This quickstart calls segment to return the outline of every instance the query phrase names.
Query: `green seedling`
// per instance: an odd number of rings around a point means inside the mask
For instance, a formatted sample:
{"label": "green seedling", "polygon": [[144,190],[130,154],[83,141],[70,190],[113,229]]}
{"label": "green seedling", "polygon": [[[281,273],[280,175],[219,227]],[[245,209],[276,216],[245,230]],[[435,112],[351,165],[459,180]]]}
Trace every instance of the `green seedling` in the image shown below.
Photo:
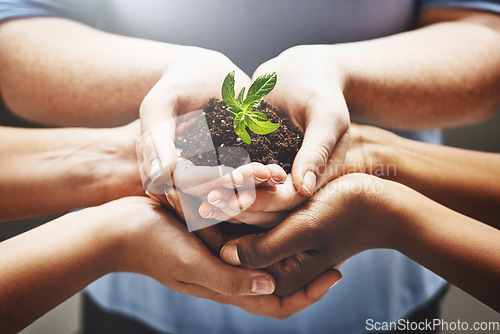
{"label": "green seedling", "polygon": [[277,75],[275,72],[271,73],[266,73],[258,77],[251,85],[245,98],[245,87],[242,88],[236,98],[234,84],[235,86],[235,72],[233,71],[228,74],[224,80],[221,91],[223,100],[226,103],[228,112],[234,117],[234,129],[236,134],[241,140],[247,144],[251,144],[251,139],[246,127],[254,133],[260,135],[266,135],[273,132],[278,129],[280,125],[270,122],[265,114],[261,112],[253,110],[263,99],[267,95],[270,93],[275,86],[277,81]]}

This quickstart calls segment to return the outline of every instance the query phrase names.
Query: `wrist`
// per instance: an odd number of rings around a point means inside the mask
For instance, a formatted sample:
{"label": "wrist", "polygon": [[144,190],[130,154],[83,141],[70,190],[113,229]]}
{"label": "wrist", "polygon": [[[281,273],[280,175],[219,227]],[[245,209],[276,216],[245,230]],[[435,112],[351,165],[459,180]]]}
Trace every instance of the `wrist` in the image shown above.
{"label": "wrist", "polygon": [[346,172],[352,173],[353,172],[363,173],[379,177],[388,180],[396,180],[400,171],[403,167],[402,163],[405,159],[401,159],[402,149],[402,145],[400,137],[388,131],[376,127],[352,123],[350,129],[350,146],[346,158]]}
{"label": "wrist", "polygon": [[113,272],[136,272],[133,267],[134,250],[130,245],[140,239],[143,233],[144,226],[139,226],[127,210],[125,206],[117,204],[120,201],[113,201],[102,205],[82,210],[85,214],[86,220],[92,225],[89,229],[89,235],[91,235],[95,247],[96,269],[101,276]]}
{"label": "wrist", "polygon": [[135,147],[137,138],[139,134],[139,125],[137,121],[124,127],[109,129],[89,129],[90,133],[94,139],[87,145],[88,149],[82,156],[83,161],[89,182],[88,187],[93,189],[93,197],[94,201],[91,205],[98,205],[104,203],[123,197],[135,195],[143,195],[144,193],[139,174]]}
{"label": "wrist", "polygon": [[366,174],[358,174],[357,185],[350,200],[356,205],[358,228],[361,234],[357,237],[363,250],[382,248],[391,248],[393,240],[396,223],[398,221],[401,207],[398,202],[399,196],[403,195],[398,192],[396,183]]}

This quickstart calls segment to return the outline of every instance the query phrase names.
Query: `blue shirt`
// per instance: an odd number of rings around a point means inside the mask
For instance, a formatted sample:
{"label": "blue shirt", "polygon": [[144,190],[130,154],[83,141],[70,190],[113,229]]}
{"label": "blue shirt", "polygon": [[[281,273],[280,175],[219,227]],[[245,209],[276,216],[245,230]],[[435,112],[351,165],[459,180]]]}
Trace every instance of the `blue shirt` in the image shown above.
{"label": "blue shirt", "polygon": [[[437,6],[462,7],[500,12],[500,1],[434,0],[423,1],[403,0],[295,0],[257,0],[247,1],[225,0],[148,0],[144,1],[126,0],[34,0],[0,1],[0,20],[38,16],[62,16],[83,22],[109,32],[174,43],[196,45],[223,52],[249,74],[261,63],[293,45],[319,43],[339,43],[377,38],[411,29],[418,11]],[[108,275],[89,286],[87,292],[103,308],[135,319],[161,332],[170,333],[357,333],[364,332],[366,321],[396,321],[422,305],[434,295],[444,283],[442,279],[397,252],[390,250],[371,250],[360,254],[347,261],[342,268],[344,279],[321,300],[307,309],[283,321],[250,314],[238,308],[182,294],[169,289],[152,279],[138,274],[118,273]],[[440,143],[440,132],[436,130],[399,133],[407,137],[434,143]]]}

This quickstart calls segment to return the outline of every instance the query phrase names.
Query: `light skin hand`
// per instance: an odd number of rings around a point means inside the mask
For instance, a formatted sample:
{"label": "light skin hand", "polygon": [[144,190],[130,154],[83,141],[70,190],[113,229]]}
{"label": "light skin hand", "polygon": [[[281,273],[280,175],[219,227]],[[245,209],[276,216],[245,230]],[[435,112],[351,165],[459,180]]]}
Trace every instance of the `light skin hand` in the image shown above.
{"label": "light skin hand", "polygon": [[266,97],[266,101],[287,113],[292,122],[304,132],[304,141],[293,163],[292,170],[292,177],[293,183],[300,194],[309,198],[318,189],[328,182],[321,170],[330,165],[341,165],[344,161],[348,143],[349,113],[342,91],[343,87],[343,75],[335,63],[329,58],[324,45],[294,47],[285,51],[277,57],[268,61],[260,66],[253,75],[254,79],[265,72],[276,72],[278,76],[278,82],[273,91]]}
{"label": "light skin hand", "polygon": [[154,184],[161,184],[166,182],[174,171],[177,158],[177,154],[174,143],[177,127],[182,125],[176,124],[175,117],[194,111],[202,109],[210,98],[221,98],[221,85],[228,72],[235,71],[236,87],[249,86],[250,78],[233,64],[228,58],[218,52],[187,46],[182,57],[179,57],[167,67],[162,77],[145,97],[140,109],[142,132],[150,134],[145,143],[145,147],[141,149],[147,170],[146,174],[150,176]]}

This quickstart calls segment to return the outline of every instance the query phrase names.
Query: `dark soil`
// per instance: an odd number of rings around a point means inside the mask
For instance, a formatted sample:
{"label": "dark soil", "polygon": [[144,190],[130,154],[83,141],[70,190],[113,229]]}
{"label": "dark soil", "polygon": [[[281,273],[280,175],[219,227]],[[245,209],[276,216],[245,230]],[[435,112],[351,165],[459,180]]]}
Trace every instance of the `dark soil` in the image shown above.
{"label": "dark soil", "polygon": [[267,135],[258,135],[248,130],[252,141],[250,145],[245,143],[235,134],[233,124],[233,117],[227,112],[225,103],[221,100],[211,99],[204,109],[204,114],[216,152],[209,146],[209,134],[206,133],[205,120],[201,119],[190,125],[186,135],[177,137],[175,143],[176,147],[181,150],[181,156],[186,159],[191,160],[195,165],[214,166],[221,164],[235,168],[243,164],[249,155],[251,161],[266,164],[275,163],[281,166],[289,173],[294,159],[303,141],[303,134],[287,117],[284,113],[264,102],[255,109],[264,113],[271,122],[281,124],[277,130]]}

